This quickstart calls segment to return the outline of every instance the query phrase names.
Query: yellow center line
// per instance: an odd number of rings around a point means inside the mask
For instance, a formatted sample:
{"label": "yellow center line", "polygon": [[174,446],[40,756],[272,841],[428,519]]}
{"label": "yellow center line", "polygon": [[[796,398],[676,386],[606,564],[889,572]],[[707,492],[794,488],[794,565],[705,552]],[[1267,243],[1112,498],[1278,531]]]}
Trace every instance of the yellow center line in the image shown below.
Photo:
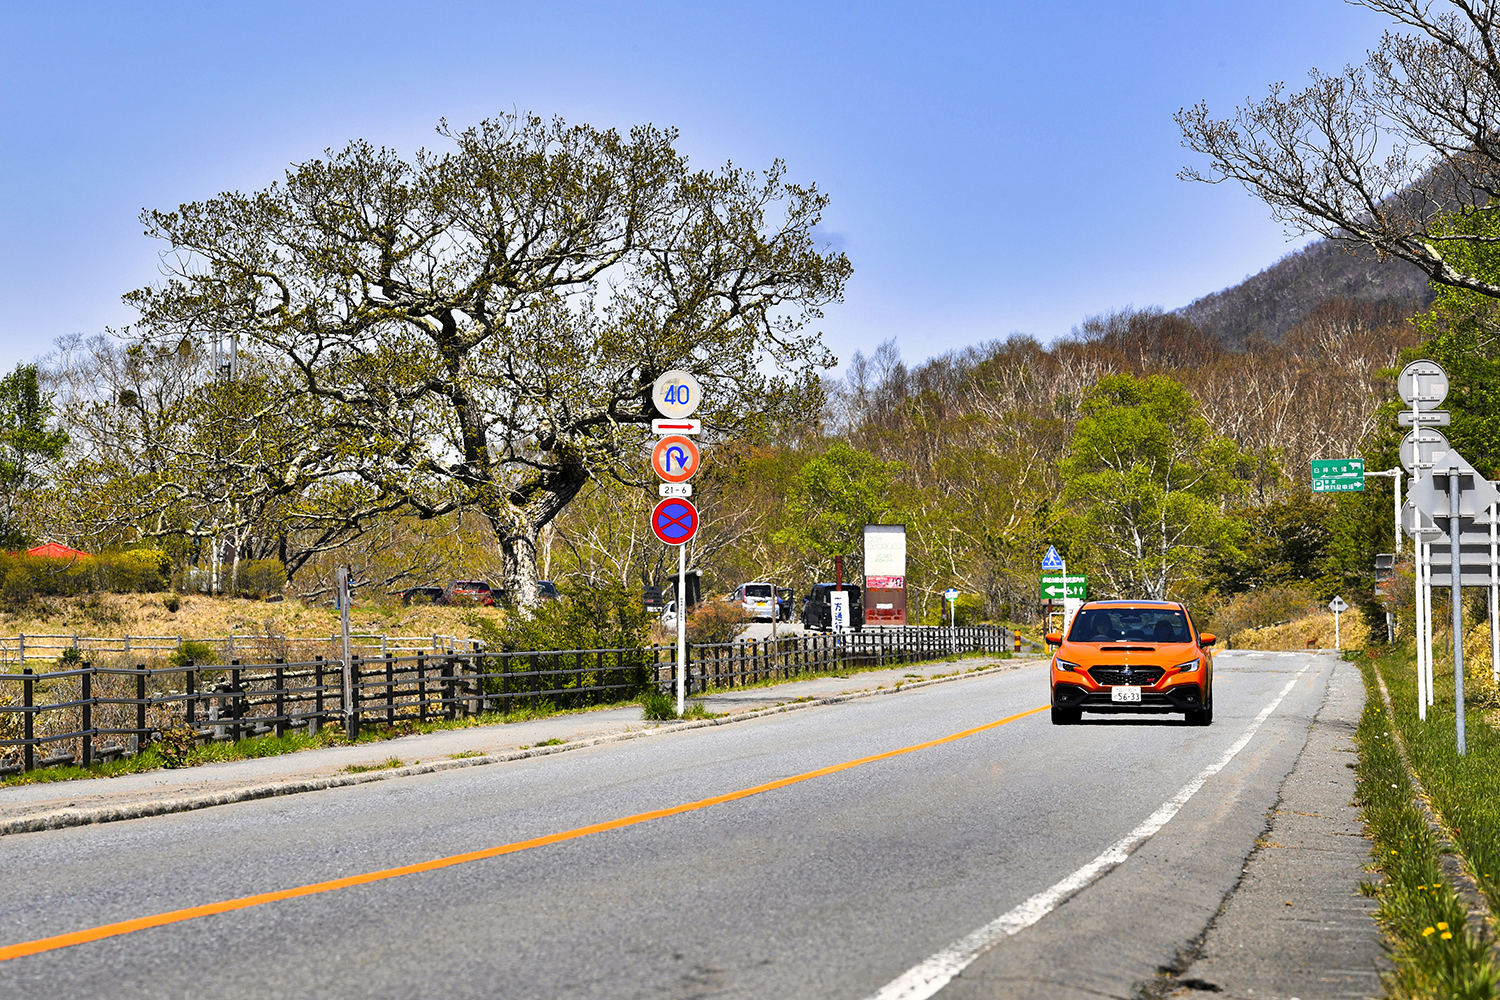
{"label": "yellow center line", "polygon": [[731,802],[871,763],[953,742],[1041,712],[1046,705],[934,740],[830,766],[735,791],[668,808],[654,810],[513,843],[387,869],[129,919],[82,930],[0,947],[0,961],[56,950],[160,926],[424,872],[525,851]]}

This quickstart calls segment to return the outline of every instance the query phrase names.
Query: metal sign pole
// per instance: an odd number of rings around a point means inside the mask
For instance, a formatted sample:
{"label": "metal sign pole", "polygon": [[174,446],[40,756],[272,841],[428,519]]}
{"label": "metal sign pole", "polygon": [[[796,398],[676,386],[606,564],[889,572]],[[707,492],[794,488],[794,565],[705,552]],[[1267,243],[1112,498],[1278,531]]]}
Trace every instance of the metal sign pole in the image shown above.
{"label": "metal sign pole", "polygon": [[1425,722],[1430,690],[1429,676],[1430,644],[1430,615],[1428,559],[1429,547],[1427,540],[1420,533],[1416,539],[1416,561],[1417,591],[1416,595],[1418,688],[1419,702],[1419,719]]}
{"label": "metal sign pole", "polygon": [[1491,645],[1492,675],[1498,685],[1500,682],[1500,533],[1500,523],[1500,505],[1495,505],[1490,508],[1490,575],[1489,598],[1489,626]]}
{"label": "metal sign pole", "polygon": [[1454,463],[1449,468],[1449,495],[1450,577],[1451,581],[1453,666],[1455,691],[1456,741],[1458,756],[1466,755],[1462,612],[1461,588],[1462,572],[1460,548],[1461,529],[1460,508],[1461,480],[1458,464]]}
{"label": "metal sign pole", "polygon": [[686,557],[685,559],[686,541],[678,546],[679,556],[678,589],[677,642],[677,663],[676,710],[679,717],[683,714],[685,707],[685,678],[687,666],[686,660],[685,624],[687,609],[685,579]]}

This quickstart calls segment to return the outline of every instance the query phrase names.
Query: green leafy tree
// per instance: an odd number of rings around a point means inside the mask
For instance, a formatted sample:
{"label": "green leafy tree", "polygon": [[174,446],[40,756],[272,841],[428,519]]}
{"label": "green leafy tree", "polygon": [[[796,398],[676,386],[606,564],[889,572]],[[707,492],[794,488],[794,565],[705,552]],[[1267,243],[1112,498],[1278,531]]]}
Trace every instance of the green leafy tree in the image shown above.
{"label": "green leafy tree", "polygon": [[[778,543],[790,545],[820,557],[811,568],[815,573],[833,556],[848,556],[861,551],[865,524],[894,523],[902,519],[902,507],[896,495],[895,482],[904,465],[898,462],[887,462],[843,442],[835,442],[826,452],[805,462],[793,481],[786,505],[787,524],[774,535]],[[852,578],[852,565],[845,570]]]}
{"label": "green leafy tree", "polygon": [[[1439,362],[1450,375],[1450,392],[1442,407],[1452,414],[1450,427],[1441,428],[1455,448],[1491,479],[1500,476],[1500,301],[1479,292],[1434,283],[1435,299],[1429,310],[1414,319],[1427,341],[1405,355],[1408,359],[1423,358]],[[1450,215],[1438,228],[1442,234],[1464,234],[1468,239],[1444,239],[1438,242],[1441,252],[1461,268],[1500,285],[1500,253],[1494,246],[1500,239],[1500,210],[1491,209],[1467,215]],[[1381,457],[1389,456],[1390,464],[1395,464],[1397,446],[1406,429],[1397,428],[1393,411],[1405,405],[1393,401],[1382,415],[1381,426],[1386,430],[1379,443]]]}
{"label": "green leafy tree", "polygon": [[167,283],[129,295],[150,334],[164,340],[241,337],[247,352],[276,359],[282,401],[305,416],[312,453],[295,467],[336,465],[368,495],[377,514],[393,497],[424,519],[475,509],[489,521],[501,552],[505,590],[521,605],[535,605],[538,534],[593,480],[639,481],[641,451],[652,418],[651,383],[673,367],[692,371],[705,385],[704,423],[727,436],[816,399],[817,371],[832,362],[811,325],[841,293],[851,268],[845,256],[816,248],[813,233],[827,200],[815,187],[790,184],[779,161],[763,172],[690,170],[668,131],[642,126],[628,134],[511,115],[463,131],[439,128],[451,152],[419,152],[409,161],[361,142],[288,171],[286,182],[248,196],[235,193],[143,216],[148,232],[169,245]]}
{"label": "green leafy tree", "polygon": [[1063,498],[1075,511],[1071,529],[1111,596],[1164,599],[1175,594],[1186,580],[1195,579],[1208,554],[1234,559],[1244,526],[1225,509],[1246,491],[1251,467],[1233,441],[1214,435],[1183,386],[1164,376],[1137,377],[1125,374],[1105,376],[1087,396],[1062,465]]}
{"label": "green leafy tree", "polygon": [[40,389],[37,365],[20,365],[0,382],[0,547],[12,549],[24,547],[32,538],[20,514],[20,505],[27,493],[43,483],[42,471],[46,462],[60,460],[69,437],[64,431],[47,428],[53,416],[52,397]]}

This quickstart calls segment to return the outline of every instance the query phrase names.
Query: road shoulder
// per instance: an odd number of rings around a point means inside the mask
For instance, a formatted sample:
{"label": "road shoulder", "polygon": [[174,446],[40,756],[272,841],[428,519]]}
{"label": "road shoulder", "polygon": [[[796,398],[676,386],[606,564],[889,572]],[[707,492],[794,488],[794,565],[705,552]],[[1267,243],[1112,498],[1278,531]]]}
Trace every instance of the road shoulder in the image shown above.
{"label": "road shoulder", "polygon": [[1199,996],[1241,1000],[1364,998],[1381,995],[1379,975],[1385,966],[1379,930],[1372,917],[1376,903],[1358,890],[1371,849],[1355,804],[1355,734],[1364,703],[1363,685],[1356,665],[1339,660],[1330,678],[1327,695],[1296,764],[1282,785],[1279,800],[1240,878],[1180,971],[1148,985],[1144,996],[1182,998]]}

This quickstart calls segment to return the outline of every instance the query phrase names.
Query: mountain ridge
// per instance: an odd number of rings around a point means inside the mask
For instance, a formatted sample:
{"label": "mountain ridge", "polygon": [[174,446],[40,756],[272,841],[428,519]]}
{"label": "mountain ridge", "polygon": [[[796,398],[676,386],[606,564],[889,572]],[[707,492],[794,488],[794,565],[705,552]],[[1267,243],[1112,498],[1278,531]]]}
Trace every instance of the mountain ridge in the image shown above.
{"label": "mountain ridge", "polygon": [[1408,309],[1414,314],[1428,307],[1435,297],[1424,274],[1412,264],[1389,256],[1381,260],[1372,252],[1343,241],[1322,239],[1284,256],[1275,263],[1235,285],[1201,297],[1173,311],[1231,349],[1240,351],[1255,338],[1279,343],[1282,335],[1317,311],[1324,303],[1335,299]]}

